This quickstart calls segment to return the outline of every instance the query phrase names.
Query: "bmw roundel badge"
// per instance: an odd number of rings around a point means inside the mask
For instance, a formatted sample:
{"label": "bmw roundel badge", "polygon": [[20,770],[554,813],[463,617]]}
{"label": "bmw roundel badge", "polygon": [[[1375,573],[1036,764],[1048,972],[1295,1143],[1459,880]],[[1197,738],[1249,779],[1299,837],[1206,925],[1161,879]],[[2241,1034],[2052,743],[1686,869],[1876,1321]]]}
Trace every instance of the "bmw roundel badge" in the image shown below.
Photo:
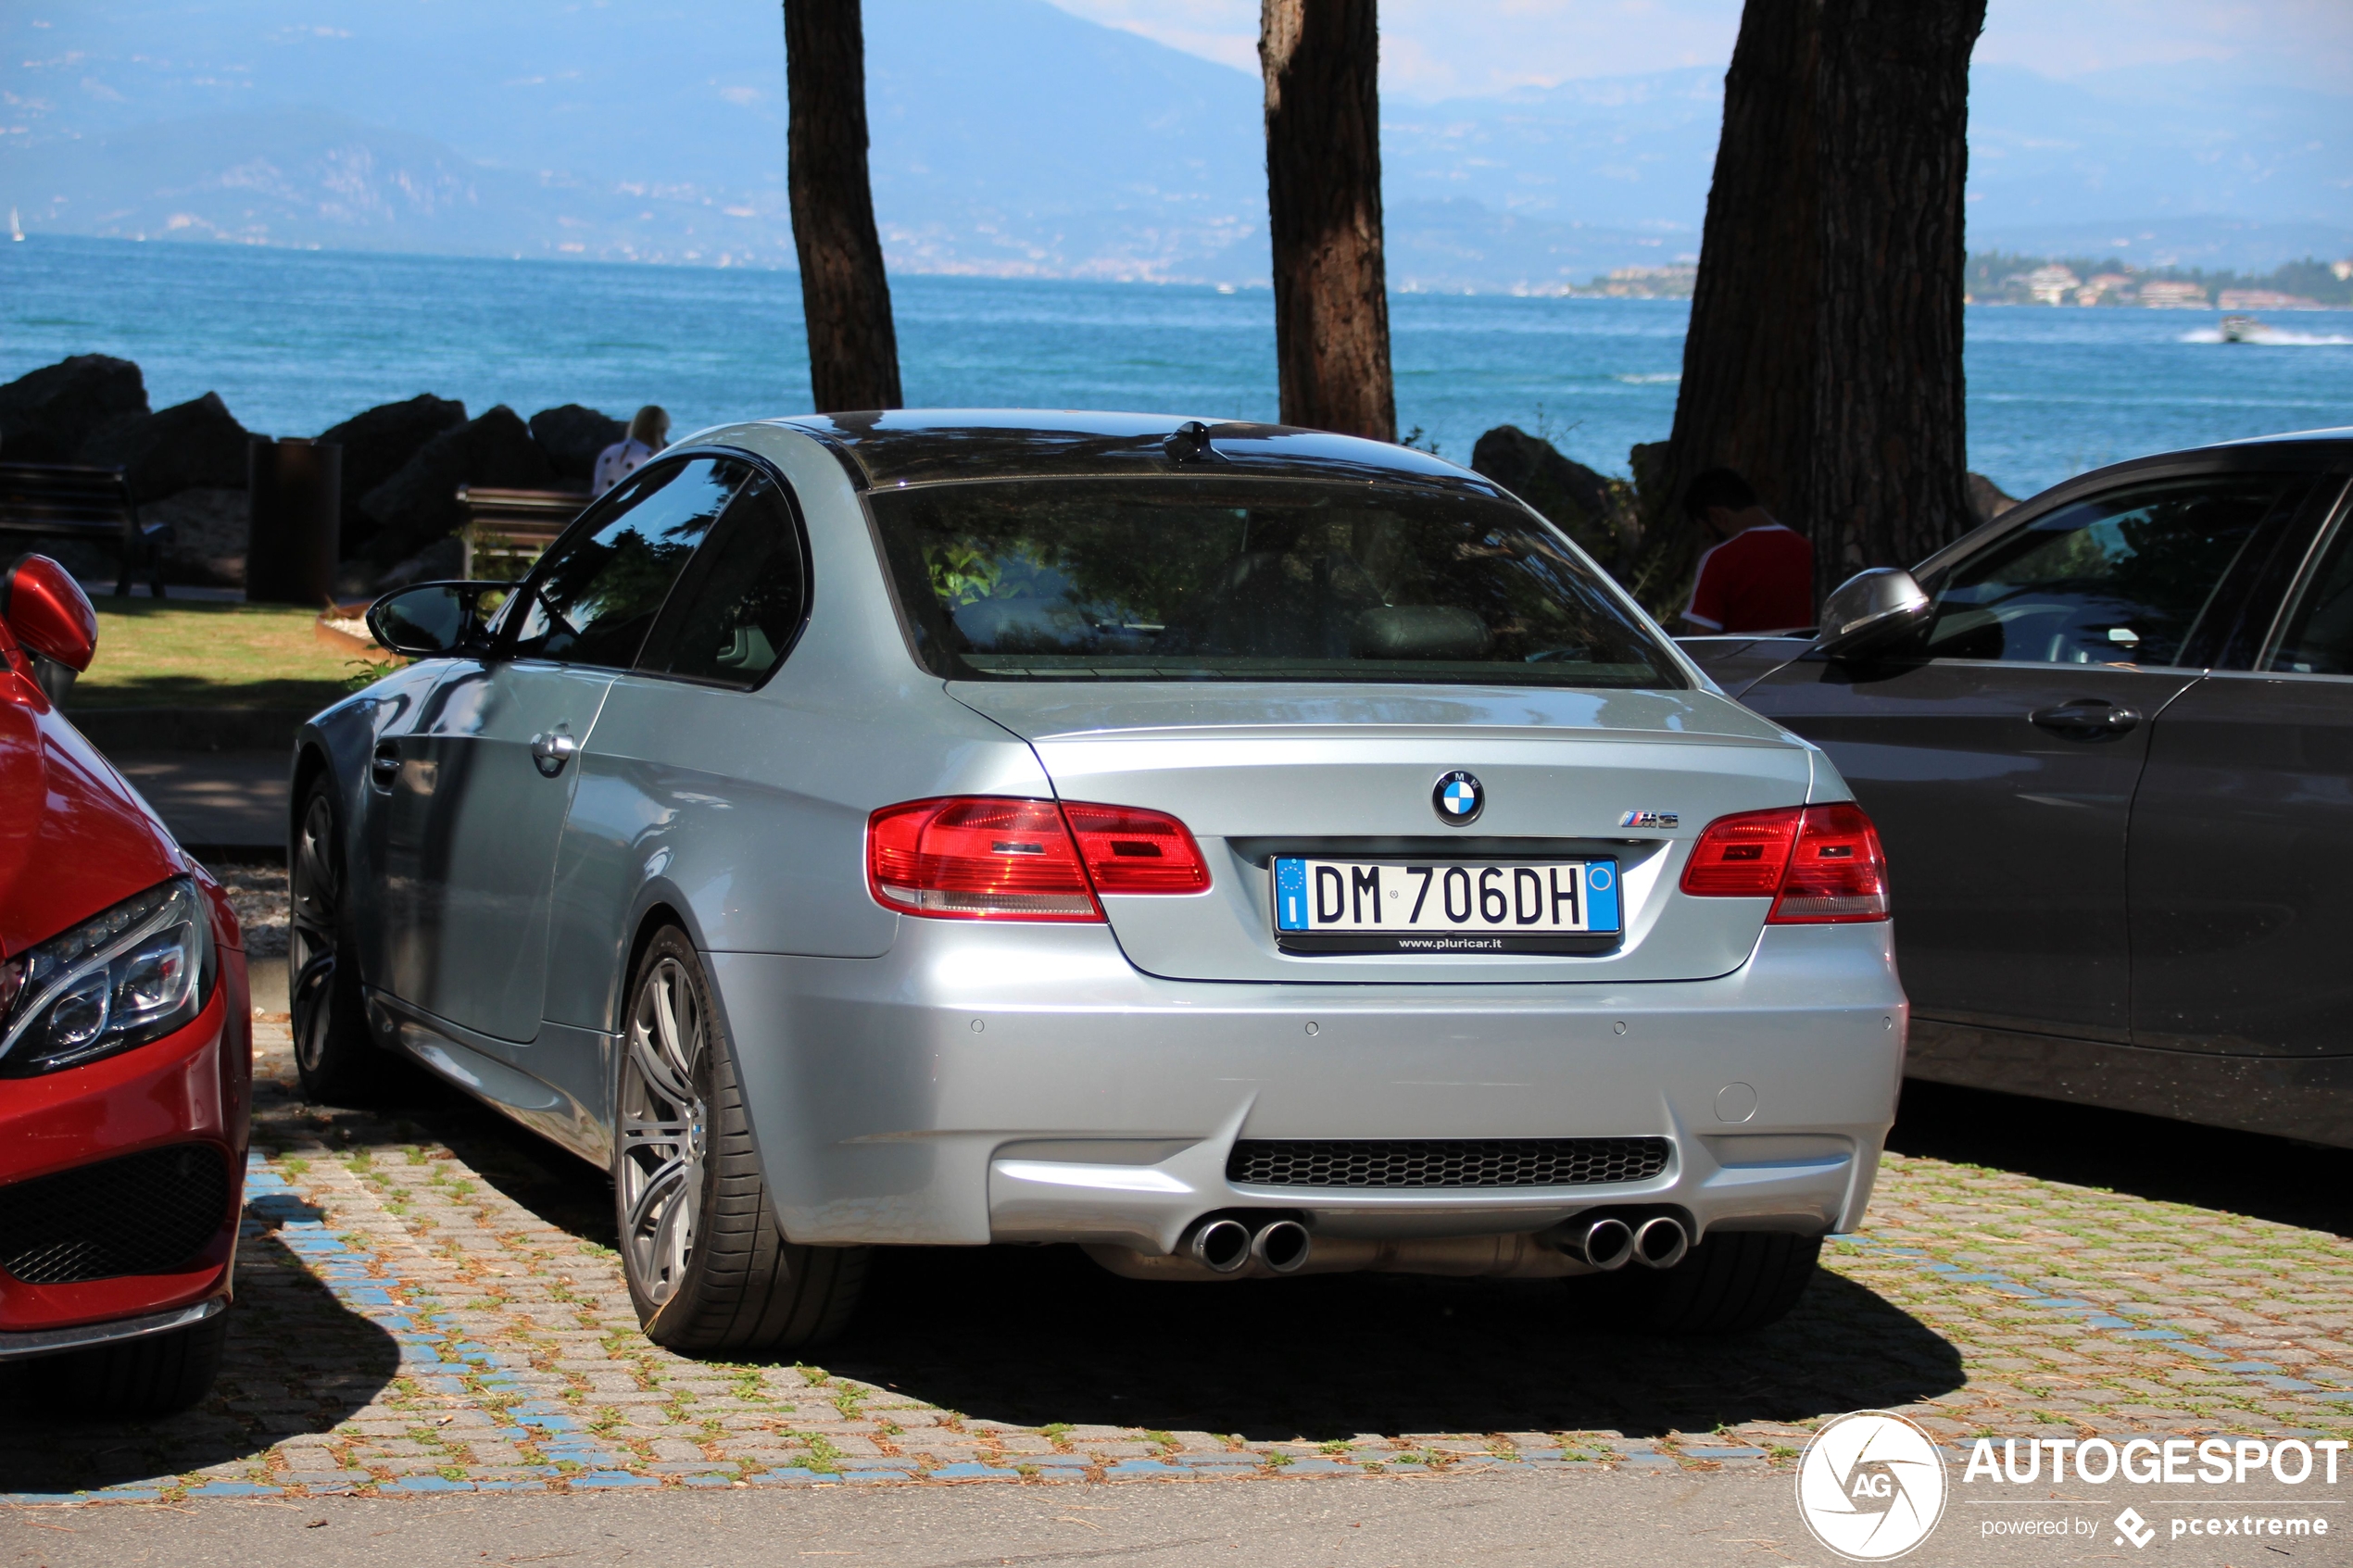
{"label": "bmw roundel badge", "polygon": [[1433,787],[1432,803],[1439,817],[1450,825],[1460,826],[1468,825],[1479,817],[1485,803],[1485,790],[1476,776],[1465,771],[1454,771],[1442,775]]}

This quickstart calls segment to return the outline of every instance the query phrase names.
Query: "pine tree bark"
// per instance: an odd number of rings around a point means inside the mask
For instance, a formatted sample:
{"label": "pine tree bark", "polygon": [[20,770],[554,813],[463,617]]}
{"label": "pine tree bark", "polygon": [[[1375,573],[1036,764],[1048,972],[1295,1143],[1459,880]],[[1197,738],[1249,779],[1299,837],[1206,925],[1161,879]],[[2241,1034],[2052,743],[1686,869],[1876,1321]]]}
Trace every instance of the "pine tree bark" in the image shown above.
{"label": "pine tree bark", "polygon": [[1663,461],[1643,477],[1647,533],[1638,591],[1652,608],[1678,608],[1701,543],[1680,509],[1680,494],[1697,472],[1719,465],[1739,469],[1773,515],[1813,538],[1818,596],[1865,565],[1911,565],[1974,523],[1967,499],[1962,328],[1968,70],[1985,0],[1747,0],[1730,69],[1674,424]]}
{"label": "pine tree bark", "polygon": [[1281,419],[1287,423],[1392,441],[1396,434],[1383,248],[1378,94],[1378,41],[1376,0],[1262,0],[1261,59],[1264,73],[1268,186]]}
{"label": "pine tree bark", "polygon": [[1825,202],[1818,319],[1820,354],[1806,500],[1815,543],[1818,596],[1865,566],[1912,566],[1975,524],[1968,495],[1963,337],[1969,62],[1984,20],[1985,0],[1847,0],[1823,36],[1826,60],[1818,123],[1819,157],[1833,200]]}
{"label": "pine tree bark", "polygon": [[869,172],[861,0],[783,0],[788,96],[788,182],[792,221],[800,272],[814,408],[822,413],[900,408],[902,399],[887,279],[873,207]]}

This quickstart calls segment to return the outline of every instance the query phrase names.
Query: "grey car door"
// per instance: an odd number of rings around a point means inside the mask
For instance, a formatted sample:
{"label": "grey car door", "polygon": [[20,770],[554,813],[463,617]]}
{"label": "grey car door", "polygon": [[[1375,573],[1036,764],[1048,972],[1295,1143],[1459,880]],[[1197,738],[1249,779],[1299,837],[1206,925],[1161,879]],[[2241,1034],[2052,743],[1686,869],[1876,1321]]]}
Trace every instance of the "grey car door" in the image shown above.
{"label": "grey car door", "polygon": [[1935,605],[1922,634],[1904,648],[1864,664],[1800,659],[1746,690],[1743,700],[1825,747],[1881,831],[1888,853],[1901,973],[1918,1014],[1929,1020],[2121,1041],[2129,1037],[2130,952],[2126,909],[2127,821],[2154,718],[2199,678],[2198,662],[2233,601],[2227,584],[2276,496],[2229,476],[2191,476],[2133,482],[2058,506],[1973,551],[1928,584]]}
{"label": "grey car door", "polygon": [[431,1014],[490,1039],[522,1044],[535,1038],[542,1013],[550,890],[557,844],[577,775],[573,761],[591,732],[616,672],[633,662],[673,582],[743,476],[740,465],[704,456],[642,469],[557,542],[502,612],[489,656],[454,661],[425,704],[427,721],[395,743],[394,767],[377,771],[389,784],[388,877],[412,881],[411,903],[425,919],[399,943],[387,980],[394,993]]}
{"label": "grey car door", "polygon": [[584,1105],[601,1107],[610,1089],[607,1057],[596,1046],[618,1021],[638,893],[651,874],[694,884],[710,873],[732,877],[751,856],[764,880],[787,879],[797,852],[795,822],[774,809],[783,792],[772,754],[797,738],[774,733],[790,715],[746,696],[778,671],[799,637],[807,611],[806,549],[786,494],[773,477],[754,470],[737,492],[705,549],[681,579],[631,671],[616,681],[592,739],[579,759],[580,779],[557,856],[547,1017],[571,1043],[551,1079]]}
{"label": "grey car door", "polygon": [[2133,962],[2132,1031],[2137,1045],[2243,1056],[2353,1057],[2353,919],[2347,916],[2347,888],[2353,887],[2353,530],[2344,520],[2345,476],[2340,472],[2313,486],[2308,512],[2337,510],[2269,640],[2259,640],[2236,670],[2219,671],[2166,710],[2154,728],[2147,767],[2133,808],[2130,858]]}

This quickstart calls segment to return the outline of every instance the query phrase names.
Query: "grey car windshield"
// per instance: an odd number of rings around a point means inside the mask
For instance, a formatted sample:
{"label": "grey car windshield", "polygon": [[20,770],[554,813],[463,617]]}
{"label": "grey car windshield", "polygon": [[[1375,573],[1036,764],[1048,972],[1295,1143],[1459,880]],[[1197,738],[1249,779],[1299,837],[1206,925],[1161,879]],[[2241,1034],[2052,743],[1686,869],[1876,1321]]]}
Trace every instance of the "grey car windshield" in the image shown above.
{"label": "grey car windshield", "polygon": [[998,681],[1335,681],[1660,688],[1688,684],[1673,658],[1554,533],[1513,506],[1473,494],[1432,495],[1301,480],[1166,479],[973,482],[887,492],[870,497],[897,595],[927,669],[947,678]]}

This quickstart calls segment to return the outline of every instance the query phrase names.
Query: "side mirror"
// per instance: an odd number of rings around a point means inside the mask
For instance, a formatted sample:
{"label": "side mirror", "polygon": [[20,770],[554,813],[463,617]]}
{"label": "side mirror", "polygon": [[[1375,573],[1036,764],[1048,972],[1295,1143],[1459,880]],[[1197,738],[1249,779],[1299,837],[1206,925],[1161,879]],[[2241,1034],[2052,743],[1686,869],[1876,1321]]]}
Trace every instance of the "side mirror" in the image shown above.
{"label": "side mirror", "polygon": [[78,673],[86,671],[94,657],[97,625],[94,607],[71,575],[57,561],[37,554],[21,557],[0,580],[0,620],[17,643],[32,653]]}
{"label": "side mirror", "polygon": [[[412,658],[436,658],[480,646],[487,612],[515,585],[507,582],[433,582],[398,590],[375,601],[366,613],[366,623],[377,642],[395,652]],[[483,601],[495,597],[487,607]]]}
{"label": "side mirror", "polygon": [[1893,568],[1874,568],[1857,573],[1831,592],[1823,605],[1814,652],[1835,657],[1854,657],[1885,646],[1925,621],[1933,607],[1928,596],[1907,571]]}

